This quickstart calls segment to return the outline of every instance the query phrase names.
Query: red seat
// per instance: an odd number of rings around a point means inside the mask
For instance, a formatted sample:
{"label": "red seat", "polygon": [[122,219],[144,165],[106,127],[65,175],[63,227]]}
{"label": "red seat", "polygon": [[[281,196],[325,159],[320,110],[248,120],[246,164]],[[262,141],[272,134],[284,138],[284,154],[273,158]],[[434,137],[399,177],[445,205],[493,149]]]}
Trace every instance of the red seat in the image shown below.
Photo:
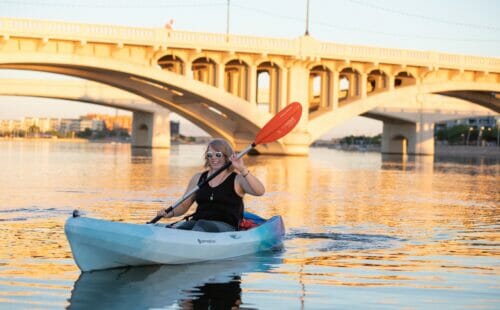
{"label": "red seat", "polygon": [[247,230],[258,226],[259,225],[252,220],[248,219],[244,219],[240,222],[239,229],[240,230]]}

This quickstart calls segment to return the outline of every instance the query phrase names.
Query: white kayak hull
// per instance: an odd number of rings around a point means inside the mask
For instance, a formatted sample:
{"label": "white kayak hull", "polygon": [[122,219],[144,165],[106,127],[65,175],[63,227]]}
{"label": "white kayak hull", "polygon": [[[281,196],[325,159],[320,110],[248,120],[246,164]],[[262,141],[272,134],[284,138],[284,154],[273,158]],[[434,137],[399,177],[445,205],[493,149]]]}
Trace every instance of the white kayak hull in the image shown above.
{"label": "white kayak hull", "polygon": [[121,267],[162,264],[182,264],[230,258],[272,249],[281,245],[284,234],[284,225],[280,216],[275,216],[256,227],[249,230],[217,233],[202,232],[174,229],[159,225],[122,223],[83,217],[72,217],[67,220],[65,226],[65,232],[70,245],[75,262],[83,272]]}

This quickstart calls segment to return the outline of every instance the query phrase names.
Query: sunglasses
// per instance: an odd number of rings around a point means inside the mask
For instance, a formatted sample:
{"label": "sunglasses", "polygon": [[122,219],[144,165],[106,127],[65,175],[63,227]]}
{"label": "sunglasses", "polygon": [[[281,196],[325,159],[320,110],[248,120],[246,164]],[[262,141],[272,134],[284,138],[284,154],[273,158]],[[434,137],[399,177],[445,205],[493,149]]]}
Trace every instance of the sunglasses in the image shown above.
{"label": "sunglasses", "polygon": [[212,158],[215,154],[215,157],[220,158],[224,156],[224,154],[222,152],[218,151],[214,153],[215,152],[208,151],[206,154],[206,158]]}

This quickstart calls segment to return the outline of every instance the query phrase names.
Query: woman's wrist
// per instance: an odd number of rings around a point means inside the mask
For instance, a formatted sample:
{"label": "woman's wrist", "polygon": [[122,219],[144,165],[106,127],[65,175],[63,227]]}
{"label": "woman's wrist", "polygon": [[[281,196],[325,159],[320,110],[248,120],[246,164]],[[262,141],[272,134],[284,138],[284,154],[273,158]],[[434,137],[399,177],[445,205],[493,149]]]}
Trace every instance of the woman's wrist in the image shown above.
{"label": "woman's wrist", "polygon": [[250,172],[247,168],[244,168],[244,170],[243,168],[241,172],[240,170],[240,174],[243,176],[241,177],[247,177]]}

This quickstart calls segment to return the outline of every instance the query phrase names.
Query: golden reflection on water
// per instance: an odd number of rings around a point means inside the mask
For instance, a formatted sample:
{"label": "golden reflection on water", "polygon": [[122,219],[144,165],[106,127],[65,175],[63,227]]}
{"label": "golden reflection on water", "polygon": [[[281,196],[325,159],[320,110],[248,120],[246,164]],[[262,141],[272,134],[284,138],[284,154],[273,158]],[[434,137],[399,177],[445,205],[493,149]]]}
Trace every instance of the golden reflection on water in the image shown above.
{"label": "golden reflection on water", "polygon": [[[467,162],[437,161],[432,157],[400,158],[371,153],[348,153],[325,149],[312,149],[309,157],[286,157],[268,156],[246,157],[245,161],[250,170],[266,184],[266,194],[262,197],[245,197],[246,209],[265,217],[279,214],[283,216],[287,232],[281,263],[269,271],[244,274],[243,293],[254,297],[293,296],[303,305],[308,303],[308,293],[327,297],[328,286],[437,288],[466,290],[475,283],[485,290],[493,286],[500,273],[497,261],[500,236],[498,232],[500,192],[499,188],[500,160],[479,160]],[[171,204],[182,196],[189,178],[201,168],[203,146],[175,146],[170,150],[132,150],[126,145],[65,144],[45,142],[0,142],[0,161],[4,168],[0,178],[0,197],[5,197],[0,205],[0,301],[17,302],[32,290],[45,288],[54,294],[67,296],[79,274],[63,232],[64,222],[74,208],[89,216],[126,222],[143,223],[152,218],[160,207]],[[42,302],[48,291],[38,291],[40,299],[33,297],[32,303]],[[454,280],[457,273],[470,282]],[[291,290],[285,288],[293,284],[298,286]]]}

